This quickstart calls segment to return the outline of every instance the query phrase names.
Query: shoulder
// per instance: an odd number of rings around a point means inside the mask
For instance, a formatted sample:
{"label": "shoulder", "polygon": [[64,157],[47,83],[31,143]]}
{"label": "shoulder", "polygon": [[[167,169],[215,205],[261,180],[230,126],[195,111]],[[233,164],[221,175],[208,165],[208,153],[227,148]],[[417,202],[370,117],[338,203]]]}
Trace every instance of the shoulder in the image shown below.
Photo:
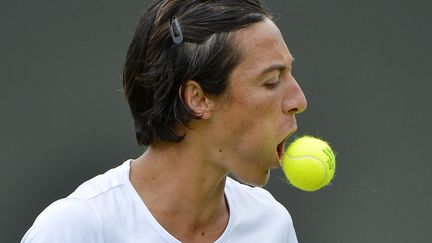
{"label": "shoulder", "polygon": [[112,193],[124,186],[125,182],[128,177],[129,173],[129,161],[126,161],[121,165],[115,168],[109,170],[103,174],[96,176],[80,185],[74,192],[67,197],[71,199],[84,199],[89,200],[98,197],[102,197],[106,194]]}
{"label": "shoulder", "polygon": [[99,242],[102,238],[103,227],[101,218],[104,212],[111,211],[107,208],[118,205],[117,198],[124,198],[123,195],[117,196],[124,192],[123,187],[125,179],[128,175],[128,164],[126,162],[121,165],[89,180],[80,185],[72,194],[51,204],[43,211],[39,214],[34,223],[24,236],[22,242],[29,242],[33,243],[44,242]]}
{"label": "shoulder", "polygon": [[99,220],[92,209],[85,200],[75,199],[62,199],[53,203],[44,210],[37,218],[32,226],[27,232],[22,240],[22,243],[57,242],[62,242],[66,243],[73,242],[100,242],[102,238],[98,233],[100,228]]}

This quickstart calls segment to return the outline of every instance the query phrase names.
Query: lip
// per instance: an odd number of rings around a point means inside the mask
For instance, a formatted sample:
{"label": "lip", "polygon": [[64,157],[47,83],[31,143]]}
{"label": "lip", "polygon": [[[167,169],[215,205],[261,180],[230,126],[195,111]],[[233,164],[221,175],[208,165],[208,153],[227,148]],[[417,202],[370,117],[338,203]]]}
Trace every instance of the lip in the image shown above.
{"label": "lip", "polygon": [[285,152],[285,146],[288,139],[292,134],[296,132],[297,128],[294,128],[276,147],[276,152],[278,160],[281,161]]}

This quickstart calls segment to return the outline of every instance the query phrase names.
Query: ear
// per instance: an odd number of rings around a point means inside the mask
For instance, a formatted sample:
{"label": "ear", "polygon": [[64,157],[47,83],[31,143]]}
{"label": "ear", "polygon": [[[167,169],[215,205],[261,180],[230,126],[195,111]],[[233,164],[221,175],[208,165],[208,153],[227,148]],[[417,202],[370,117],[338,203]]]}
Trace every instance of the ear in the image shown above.
{"label": "ear", "polygon": [[[207,119],[211,117],[212,112],[214,104],[212,100],[206,95],[202,89],[200,84],[193,80],[188,80],[184,85],[183,92],[183,101],[186,106],[192,111],[197,114],[203,119]],[[181,88],[180,91],[181,93]]]}

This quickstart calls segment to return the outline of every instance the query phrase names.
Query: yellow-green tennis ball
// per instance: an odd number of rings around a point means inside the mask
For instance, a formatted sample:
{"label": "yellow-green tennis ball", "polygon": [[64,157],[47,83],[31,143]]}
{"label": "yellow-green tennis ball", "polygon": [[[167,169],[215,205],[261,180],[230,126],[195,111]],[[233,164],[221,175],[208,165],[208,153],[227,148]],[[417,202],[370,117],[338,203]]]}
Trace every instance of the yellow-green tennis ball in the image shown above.
{"label": "yellow-green tennis ball", "polygon": [[335,172],[335,155],[328,143],[315,137],[305,136],[297,139],[291,144],[290,144],[285,153],[283,158],[282,165],[283,170],[290,183],[294,186],[305,191],[316,191],[329,184],[333,177]]}

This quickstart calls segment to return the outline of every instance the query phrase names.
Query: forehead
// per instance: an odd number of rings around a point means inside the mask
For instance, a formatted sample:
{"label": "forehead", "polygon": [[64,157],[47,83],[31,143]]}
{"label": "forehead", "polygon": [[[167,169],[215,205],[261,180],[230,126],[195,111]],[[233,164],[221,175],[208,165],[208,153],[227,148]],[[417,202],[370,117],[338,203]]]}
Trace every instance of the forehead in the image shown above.
{"label": "forehead", "polygon": [[250,79],[258,76],[265,70],[272,66],[284,66],[288,67],[292,64],[293,58],[289,51],[277,26],[270,20],[266,18],[265,20],[254,24],[238,32],[235,37],[237,44],[237,46],[241,54],[241,61],[233,71],[231,77],[235,79],[241,78],[242,79]]}

